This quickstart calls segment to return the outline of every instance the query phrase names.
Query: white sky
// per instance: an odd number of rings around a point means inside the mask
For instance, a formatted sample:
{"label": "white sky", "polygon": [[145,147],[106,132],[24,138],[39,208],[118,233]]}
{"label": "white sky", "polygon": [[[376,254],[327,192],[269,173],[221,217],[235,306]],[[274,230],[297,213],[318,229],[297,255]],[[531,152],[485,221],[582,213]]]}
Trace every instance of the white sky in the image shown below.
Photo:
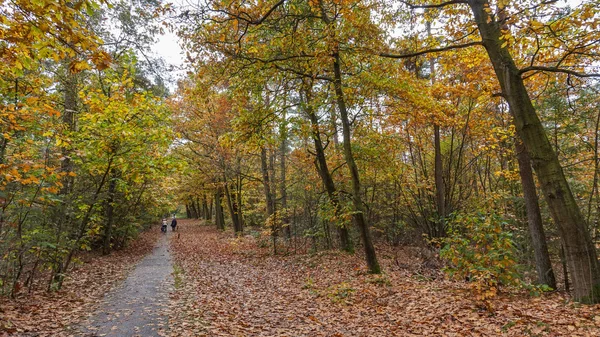
{"label": "white sky", "polygon": [[152,47],[153,51],[158,55],[162,56],[168,64],[178,66],[182,66],[184,62],[184,58],[183,51],[179,44],[179,39],[174,33],[170,32],[166,32],[165,34],[160,36],[157,43]]}
{"label": "white sky", "polygon": [[[153,52],[164,59],[168,66],[173,66],[173,70],[169,76],[164,76],[173,80],[167,85],[172,89],[174,89],[177,80],[185,74],[184,66],[185,68],[185,56],[183,50],[180,45],[179,37],[175,33],[166,29],[165,34],[158,36],[158,41],[152,48]],[[183,7],[187,0],[165,0],[165,2],[169,2],[174,6],[177,13],[179,12],[179,8]]]}

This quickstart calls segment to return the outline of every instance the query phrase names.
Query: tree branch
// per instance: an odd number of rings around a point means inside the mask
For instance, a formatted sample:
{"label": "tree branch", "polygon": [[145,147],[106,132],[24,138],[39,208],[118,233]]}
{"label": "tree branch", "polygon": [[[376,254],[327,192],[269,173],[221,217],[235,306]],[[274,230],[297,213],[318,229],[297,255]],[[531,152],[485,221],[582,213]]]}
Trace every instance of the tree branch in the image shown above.
{"label": "tree branch", "polygon": [[274,6],[258,20],[251,21],[250,23],[254,25],[258,25],[260,24],[270,16],[272,12],[285,2],[285,0],[281,0],[274,5]]}
{"label": "tree branch", "polygon": [[444,2],[443,2],[439,4],[430,4],[418,5],[412,4],[406,1],[399,1],[402,3],[406,5],[411,9],[418,9],[435,8],[439,8],[444,7],[455,4],[467,4],[467,0],[452,0]]}
{"label": "tree branch", "polygon": [[527,72],[534,71],[548,72],[559,73],[563,73],[571,75],[578,77],[586,78],[591,77],[600,77],[600,73],[583,73],[571,70],[556,67],[534,66],[530,66],[519,70],[519,75],[522,75]]}
{"label": "tree branch", "polygon": [[450,50],[465,48],[473,46],[483,45],[482,41],[474,41],[476,42],[471,42],[463,44],[446,46],[447,47],[428,49],[411,53],[401,54],[381,53],[377,54],[382,57],[398,59],[409,58],[427,54],[442,52]]}

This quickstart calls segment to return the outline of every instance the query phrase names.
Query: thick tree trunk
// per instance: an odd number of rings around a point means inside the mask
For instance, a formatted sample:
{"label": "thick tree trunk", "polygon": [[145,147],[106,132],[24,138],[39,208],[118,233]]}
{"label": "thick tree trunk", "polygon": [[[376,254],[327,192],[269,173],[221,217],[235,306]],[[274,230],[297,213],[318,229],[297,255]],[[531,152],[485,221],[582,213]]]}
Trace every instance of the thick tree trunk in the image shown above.
{"label": "thick tree trunk", "polygon": [[574,198],[557,157],[548,139],[544,128],[532,104],[520,73],[506,47],[502,47],[501,33],[499,23],[485,11],[489,6],[488,0],[468,0],[485,47],[495,71],[504,97],[509,103],[515,122],[517,132],[531,158],[536,173],[553,218],[558,227],[565,249],[565,257],[571,273],[573,284],[573,293],[575,300],[590,303],[600,302],[600,268],[597,258],[597,254],[582,213]]}
{"label": "thick tree trunk", "polygon": [[187,204],[185,205],[186,211],[186,215],[188,219],[192,218],[192,214],[191,213],[189,204]]}
{"label": "thick tree trunk", "polygon": [[372,240],[369,225],[366,219],[363,203],[361,196],[361,187],[358,169],[352,152],[350,123],[343,92],[342,77],[340,66],[340,57],[337,51],[334,54],[334,61],[333,65],[334,75],[334,85],[335,93],[342,124],[344,156],[350,172],[353,192],[352,199],[354,210],[354,219],[360,231],[365,251],[365,256],[370,273],[381,273],[381,268],[377,259],[375,249]]}
{"label": "thick tree trunk", "polygon": [[534,251],[539,284],[545,284],[556,290],[556,282],[549,255],[539,206],[537,193],[529,156],[521,141],[517,140],[516,145],[516,149],[520,175],[523,191],[529,230]]}
{"label": "thick tree trunk", "polygon": [[[334,208],[334,214],[337,218],[341,213],[341,207],[337,191],[327,163],[324,147],[321,139],[319,123],[318,119],[311,105],[311,95],[310,90],[306,90],[306,109],[305,109],[311,123],[311,132],[313,141],[315,148],[316,160],[315,164],[320,177],[330,200]],[[340,248],[345,251],[353,252],[353,245],[348,230],[345,226],[336,226],[340,240]]]}
{"label": "thick tree trunk", "polygon": [[208,220],[210,220],[209,211],[207,202],[207,198],[205,193],[203,193],[202,200],[202,207],[203,219]]}
{"label": "thick tree trunk", "polygon": [[234,229],[234,232],[238,233],[241,226],[239,223],[239,219],[237,213],[238,211],[235,199],[235,196],[233,196],[227,183],[224,184],[225,189],[225,193],[227,201],[227,204]]}
{"label": "thick tree trunk", "polygon": [[190,202],[191,218],[198,218],[198,211],[196,207],[196,205],[193,199],[194,198],[190,198]]}
{"label": "thick tree trunk", "polygon": [[199,199],[197,196],[194,201],[194,206],[196,210],[196,218],[199,219],[203,216],[202,211],[202,207],[201,209]]}

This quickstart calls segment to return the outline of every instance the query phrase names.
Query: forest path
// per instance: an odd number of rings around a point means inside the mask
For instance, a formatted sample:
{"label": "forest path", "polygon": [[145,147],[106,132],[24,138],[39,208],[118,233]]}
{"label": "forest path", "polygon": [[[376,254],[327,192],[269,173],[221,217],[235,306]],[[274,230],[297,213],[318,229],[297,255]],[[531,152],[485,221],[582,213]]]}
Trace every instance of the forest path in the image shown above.
{"label": "forest path", "polygon": [[172,277],[173,267],[168,242],[168,236],[175,235],[170,230],[166,235],[162,235],[151,253],[141,260],[120,287],[111,292],[104,298],[103,302],[95,313],[82,324],[81,332],[86,336],[165,336],[168,320],[168,308],[169,292],[172,288]]}

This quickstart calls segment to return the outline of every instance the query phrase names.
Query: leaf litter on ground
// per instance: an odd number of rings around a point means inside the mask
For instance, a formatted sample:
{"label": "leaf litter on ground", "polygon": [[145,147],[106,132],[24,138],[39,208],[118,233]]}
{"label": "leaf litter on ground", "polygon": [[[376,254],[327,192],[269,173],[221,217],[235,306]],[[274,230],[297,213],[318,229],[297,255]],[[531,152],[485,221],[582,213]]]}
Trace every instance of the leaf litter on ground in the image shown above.
{"label": "leaf litter on ground", "polygon": [[208,226],[187,225],[181,228],[180,236],[172,236],[170,242],[177,271],[178,285],[171,295],[169,336],[519,336],[600,336],[600,305],[579,305],[570,301],[564,293],[553,293],[534,298],[522,293],[502,294],[492,301],[493,311],[484,310],[472,295],[467,284],[449,281],[438,275],[427,275],[417,263],[418,259],[409,249],[382,247],[381,262],[386,273],[382,275],[367,274],[359,250],[352,255],[334,251],[328,251],[315,254],[281,255],[273,256],[269,248],[260,248],[255,237],[234,238],[232,232],[220,232]]}
{"label": "leaf litter on ground", "polygon": [[68,274],[60,291],[46,293],[44,285],[48,280],[49,274],[38,279],[39,284],[31,294],[19,294],[16,299],[0,298],[0,336],[51,336],[68,335],[65,329],[79,322],[92,313],[97,305],[104,295],[126,277],[128,272],[135,266],[137,262],[152,250],[159,235],[156,230],[141,233],[137,239],[129,244],[126,248],[113,252],[109,255],[103,256],[98,253],[82,253],[78,258],[82,262],[76,265]]}

